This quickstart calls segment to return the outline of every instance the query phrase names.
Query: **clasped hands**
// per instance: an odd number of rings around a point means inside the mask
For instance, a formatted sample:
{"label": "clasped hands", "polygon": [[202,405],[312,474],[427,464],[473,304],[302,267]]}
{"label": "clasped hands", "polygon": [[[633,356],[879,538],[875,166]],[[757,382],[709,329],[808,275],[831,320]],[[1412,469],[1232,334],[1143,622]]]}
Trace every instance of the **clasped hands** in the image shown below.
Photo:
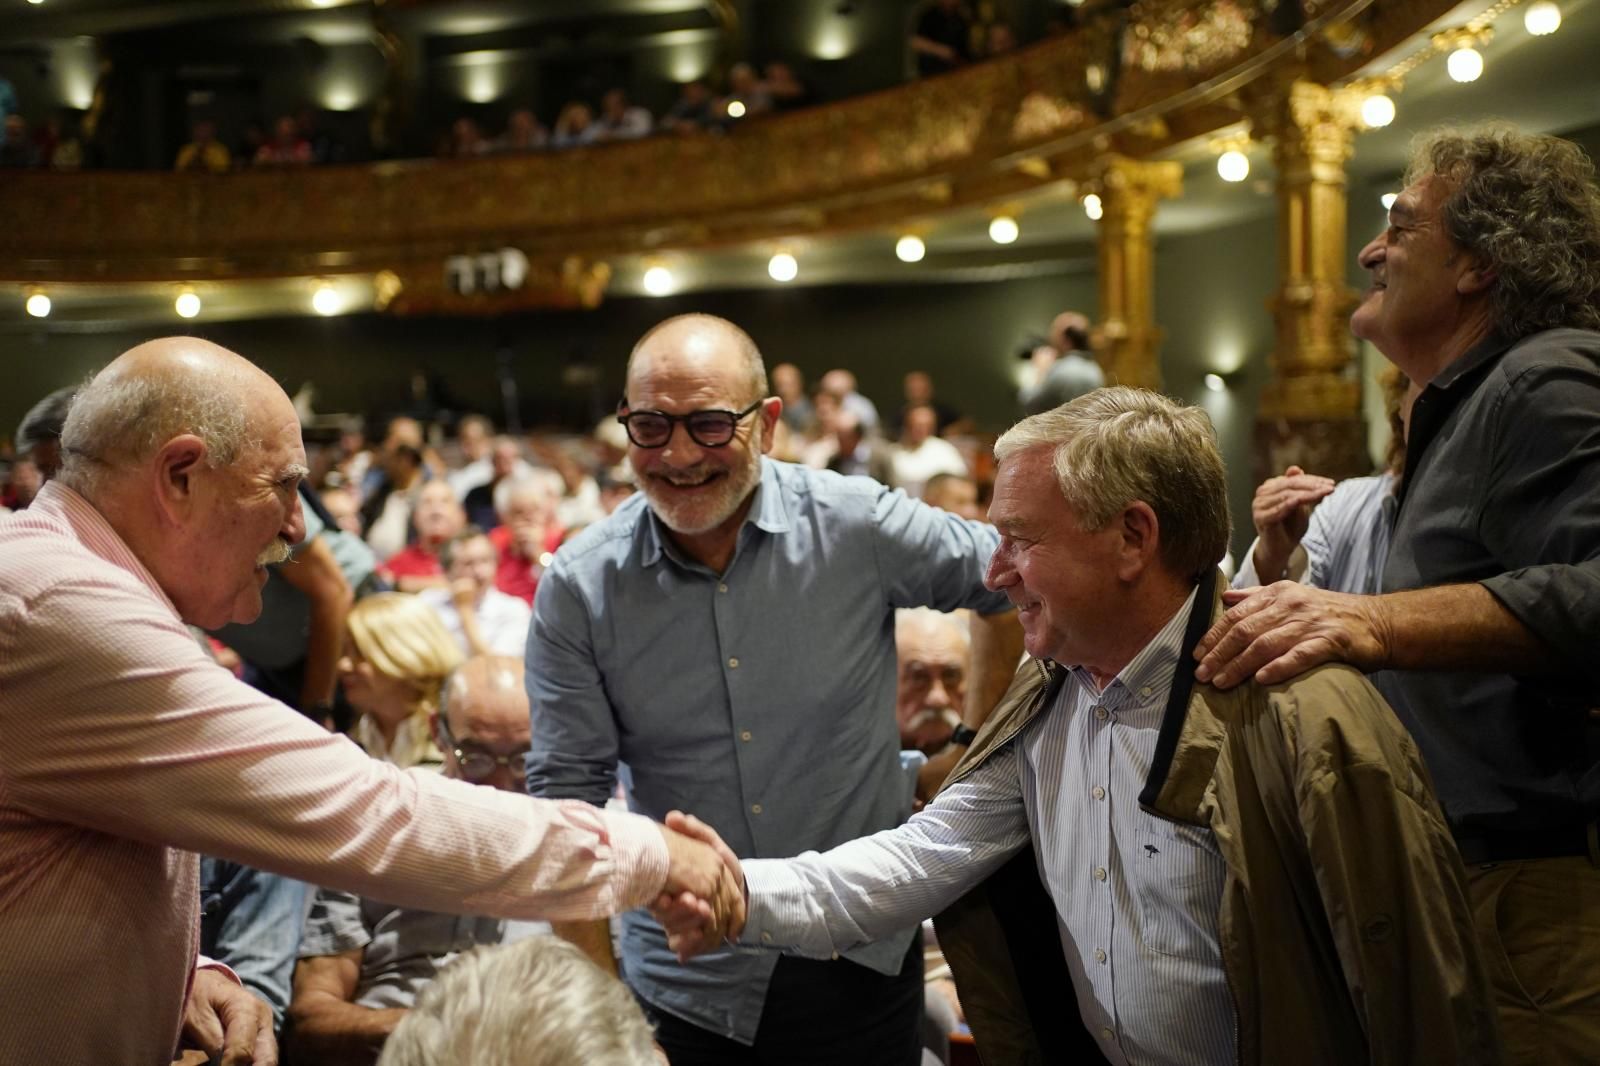
{"label": "clasped hands", "polygon": [[664,833],[669,851],[669,875],[663,891],[649,910],[667,933],[669,946],[681,962],[737,939],[745,924],[747,899],[744,876],[737,857],[714,830],[694,816],[673,810],[666,816]]}

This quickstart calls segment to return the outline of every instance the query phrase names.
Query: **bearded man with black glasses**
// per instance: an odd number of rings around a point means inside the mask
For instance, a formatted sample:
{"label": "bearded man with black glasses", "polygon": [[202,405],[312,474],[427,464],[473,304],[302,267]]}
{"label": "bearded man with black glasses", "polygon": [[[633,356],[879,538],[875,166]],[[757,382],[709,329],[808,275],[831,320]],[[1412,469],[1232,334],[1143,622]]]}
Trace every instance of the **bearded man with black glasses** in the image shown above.
{"label": "bearded man with black glasses", "polygon": [[[292,1053],[297,1061],[346,1064],[376,1061],[386,1039],[427,984],[459,953],[481,944],[496,944],[550,931],[547,923],[510,921],[409,909],[339,891],[319,889],[314,899],[303,931],[288,1012]],[[459,666],[444,687],[440,710],[433,718],[433,731],[444,756],[444,775],[510,792],[521,792],[524,761],[529,747],[528,712],[521,661],[513,658],[480,655]]]}
{"label": "bearded man with black glasses", "polygon": [[[638,811],[688,810],[720,827],[735,852],[776,856],[819,849],[901,822],[914,800],[898,761],[894,609],[903,606],[973,609],[973,665],[963,730],[931,766],[947,770],[1003,691],[1021,654],[1020,630],[1006,598],[983,589],[983,572],[999,540],[991,527],[931,508],[867,478],[842,476],[765,458],[783,402],[769,393],[762,357],[751,338],[731,322],[705,315],[684,315],[658,324],[633,348],[620,413],[641,493],[562,547],[540,582],[527,658],[533,744],[527,767],[531,795],[605,802],[624,763],[629,808]],[[914,925],[828,962],[722,950],[680,967],[656,921],[636,910],[623,918],[623,976],[644,1003],[672,1064],[863,1062],[896,1066],[920,1062],[921,954]],[[556,927],[614,972],[616,965],[604,922]]]}

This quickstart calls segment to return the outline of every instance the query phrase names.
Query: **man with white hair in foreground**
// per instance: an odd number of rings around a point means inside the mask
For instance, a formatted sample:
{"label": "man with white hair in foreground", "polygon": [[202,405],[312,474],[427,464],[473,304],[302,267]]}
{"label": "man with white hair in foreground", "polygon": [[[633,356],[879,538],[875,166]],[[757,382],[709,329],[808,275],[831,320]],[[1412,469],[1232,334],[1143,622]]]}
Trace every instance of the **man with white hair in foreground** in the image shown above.
{"label": "man with white hair in foreground", "polygon": [[527,919],[594,918],[684,891],[714,902],[730,887],[714,851],[635,816],[528,798],[388,766],[238,681],[211,661],[184,628],[255,619],[268,564],[283,560],[305,532],[296,489],[307,471],[298,420],[290,400],[270,377],[232,352],[191,337],[143,343],[115,360],[77,394],[62,433],[64,466],[27,512],[0,519],[0,944],[0,1066],[53,1062],[168,1063],[182,1036],[226,1063],[277,1061],[268,1009],[196,954],[198,852],[414,907]]}

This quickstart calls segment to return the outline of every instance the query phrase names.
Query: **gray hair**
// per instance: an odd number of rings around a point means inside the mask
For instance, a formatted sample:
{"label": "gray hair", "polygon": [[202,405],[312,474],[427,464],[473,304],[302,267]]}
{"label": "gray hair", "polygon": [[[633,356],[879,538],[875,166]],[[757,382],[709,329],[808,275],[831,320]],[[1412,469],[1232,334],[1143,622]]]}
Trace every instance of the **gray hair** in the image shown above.
{"label": "gray hair", "polygon": [[62,466],[58,476],[65,485],[92,496],[107,465],[122,461],[141,462],[153,456],[161,446],[179,435],[192,434],[204,441],[206,466],[217,469],[233,464],[248,446],[249,419],[244,396],[238,389],[219,387],[217,375],[192,373],[155,376],[101,373],[88,380],[75,394],[61,430]]}
{"label": "gray hair", "polygon": [[1213,426],[1204,411],[1147,390],[1118,386],[1098,389],[1050,411],[1027,417],[999,438],[993,450],[999,464],[1024,450],[1044,446],[1054,447],[1054,468],[1061,493],[1085,530],[1100,530],[1134,500],[1148,504],[1157,516],[1162,562],[1174,573],[1197,581],[1217,565],[1227,548],[1231,527],[1227,504],[1225,471]]}
{"label": "gray hair", "polygon": [[502,516],[506,513],[513,498],[522,495],[537,495],[551,502],[559,501],[560,495],[548,480],[536,474],[523,474],[506,477],[494,486],[492,497],[496,514]]}
{"label": "gray hair", "polygon": [[657,1066],[652,1032],[636,1001],[622,983],[601,971],[576,948],[555,936],[537,936],[506,945],[476,947],[449,964],[423,992],[386,1042],[378,1066]]}
{"label": "gray hair", "polygon": [[1600,330],[1600,191],[1596,188],[1594,163],[1574,144],[1558,137],[1524,134],[1502,123],[1465,130],[1445,129],[1424,135],[1414,146],[1406,183],[1438,175],[1449,188],[1440,212],[1445,231],[1454,242],[1495,272],[1491,295],[1496,327],[1510,341],[1562,325]]}
{"label": "gray hair", "polygon": [[895,629],[897,634],[919,627],[927,629],[945,628],[960,639],[964,647],[970,647],[970,635],[969,626],[966,621],[960,614],[943,612],[929,607],[912,607],[895,609]]}

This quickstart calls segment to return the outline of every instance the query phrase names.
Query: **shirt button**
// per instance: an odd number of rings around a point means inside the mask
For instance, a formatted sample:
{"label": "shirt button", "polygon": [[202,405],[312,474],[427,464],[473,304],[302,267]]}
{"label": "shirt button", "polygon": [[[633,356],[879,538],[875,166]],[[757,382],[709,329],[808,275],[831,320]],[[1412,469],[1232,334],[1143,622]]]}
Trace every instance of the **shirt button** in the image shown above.
{"label": "shirt button", "polygon": [[763,808],[761,804],[757,803],[752,805],[751,809],[753,814],[759,815],[763,812]]}
{"label": "shirt button", "polygon": [[741,732],[740,737],[741,740],[747,742],[751,741],[752,737],[752,732],[747,730]]}
{"label": "shirt button", "polygon": [[1101,949],[1096,949],[1094,953],[1094,958],[1097,963],[1105,963],[1107,958],[1106,952]]}
{"label": "shirt button", "polygon": [[1097,720],[1104,721],[1108,718],[1108,711],[1103,707],[1099,707],[1095,709],[1095,716]]}
{"label": "shirt button", "polygon": [[717,589],[719,593],[724,593],[724,594],[728,592],[728,587],[726,583],[719,583]]}
{"label": "shirt button", "polygon": [[1113,1031],[1108,1027],[1102,1027],[1100,1031],[1102,1038],[1110,1042],[1114,1037]]}
{"label": "shirt button", "polygon": [[739,659],[736,657],[730,657],[728,661],[728,665],[730,669],[737,669],[739,666]]}
{"label": "shirt button", "polygon": [[763,932],[761,935],[762,942],[769,944],[772,942],[772,935],[768,932]]}
{"label": "shirt button", "polygon": [[1095,880],[1103,882],[1107,879],[1107,873],[1104,867],[1095,867],[1091,874]]}
{"label": "shirt button", "polygon": [[1100,786],[1096,786],[1092,788],[1091,793],[1092,797],[1096,800],[1104,800],[1106,793],[1104,788]]}
{"label": "shirt button", "polygon": [[1152,695],[1153,689],[1149,686],[1143,686],[1139,691],[1141,696],[1147,698]]}

